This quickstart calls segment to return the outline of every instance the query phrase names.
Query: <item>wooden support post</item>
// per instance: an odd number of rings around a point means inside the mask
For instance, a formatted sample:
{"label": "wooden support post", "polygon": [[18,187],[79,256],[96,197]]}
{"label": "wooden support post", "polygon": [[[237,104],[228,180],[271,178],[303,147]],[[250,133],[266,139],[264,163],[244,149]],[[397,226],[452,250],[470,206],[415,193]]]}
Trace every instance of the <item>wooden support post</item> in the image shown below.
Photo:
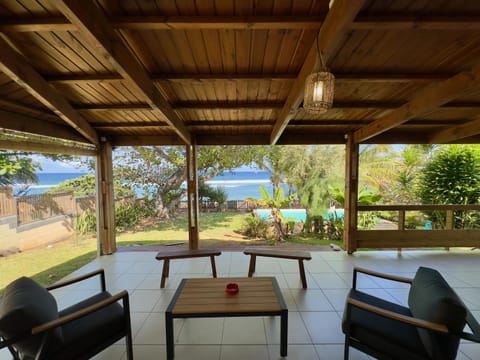
{"label": "wooden support post", "polygon": [[[452,230],[455,228],[455,224],[454,211],[452,210],[447,210],[446,213],[446,223],[445,230]],[[450,247],[445,247],[445,250],[449,251]]]}
{"label": "wooden support post", "polygon": [[98,251],[98,255],[106,255],[114,253],[116,249],[114,214],[114,202],[113,179],[112,152],[112,148],[111,144],[102,139],[99,146],[99,150],[97,155],[96,168],[96,203],[97,225]]}
{"label": "wooden support post", "polygon": [[187,203],[189,235],[189,250],[197,250],[199,246],[198,209],[198,186],[196,152],[196,144],[192,145],[186,145],[187,177]]}
{"label": "wooden support post", "polygon": [[[402,231],[403,230],[405,229],[405,210],[401,210],[399,211],[398,224],[398,230]],[[401,255],[402,248],[400,247],[398,248],[397,249],[397,255]]]}
{"label": "wooden support post", "polygon": [[345,164],[346,168],[345,183],[345,193],[344,216],[344,247],[349,255],[356,251],[357,247],[355,236],[357,228],[357,219],[358,213],[357,209],[358,191],[358,173],[359,151],[359,145],[353,141],[353,134],[349,134],[347,137],[346,150],[346,159]]}

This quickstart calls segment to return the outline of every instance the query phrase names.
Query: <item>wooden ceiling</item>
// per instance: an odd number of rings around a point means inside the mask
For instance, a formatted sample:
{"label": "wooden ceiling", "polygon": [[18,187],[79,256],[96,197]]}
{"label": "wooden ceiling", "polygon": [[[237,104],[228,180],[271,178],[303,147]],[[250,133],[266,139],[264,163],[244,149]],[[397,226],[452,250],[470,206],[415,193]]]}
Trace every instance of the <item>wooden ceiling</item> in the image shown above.
{"label": "wooden ceiling", "polygon": [[[340,144],[349,133],[357,143],[421,143],[480,142],[480,1],[402,0],[335,0],[329,5],[329,0],[95,0],[4,0],[0,4],[0,128],[93,144],[105,139],[116,145],[229,144]],[[307,114],[302,107],[304,82],[307,75],[318,69],[317,40],[328,66],[336,78],[333,108],[321,115]]]}

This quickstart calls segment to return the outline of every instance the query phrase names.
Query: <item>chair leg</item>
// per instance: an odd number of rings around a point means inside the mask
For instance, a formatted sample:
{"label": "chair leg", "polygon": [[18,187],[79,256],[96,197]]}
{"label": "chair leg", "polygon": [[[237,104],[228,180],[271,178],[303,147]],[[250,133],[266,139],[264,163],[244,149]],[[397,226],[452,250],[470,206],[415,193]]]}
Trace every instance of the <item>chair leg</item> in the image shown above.
{"label": "chair leg", "polygon": [[347,336],[345,336],[344,354],[344,360],[348,360],[349,358],[349,337]]}
{"label": "chair leg", "polygon": [[126,335],[126,352],[127,360],[133,360],[133,351],[132,336],[131,329],[129,329]]}

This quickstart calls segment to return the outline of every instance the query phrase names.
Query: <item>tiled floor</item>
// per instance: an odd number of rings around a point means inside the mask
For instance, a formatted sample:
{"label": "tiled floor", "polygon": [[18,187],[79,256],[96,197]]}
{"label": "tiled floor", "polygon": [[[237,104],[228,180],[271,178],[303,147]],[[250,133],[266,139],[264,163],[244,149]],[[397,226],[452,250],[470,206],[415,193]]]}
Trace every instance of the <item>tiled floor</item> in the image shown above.
{"label": "tiled floor", "polygon": [[[400,257],[396,252],[378,251],[360,252],[350,256],[342,252],[313,252],[311,261],[305,263],[307,272],[308,290],[302,290],[296,261],[268,258],[257,258],[257,275],[276,276],[289,309],[289,334],[288,359],[308,360],[313,359],[330,360],[343,359],[343,345],[344,339],[340,326],[345,297],[351,284],[352,268],[358,266],[389,273],[411,277],[419,265],[433,267],[440,271],[462,298],[476,316],[480,319],[480,250],[453,251],[404,251]],[[123,252],[101,257],[79,270],[75,275],[104,267],[107,275],[107,287],[112,293],[127,288],[131,297],[131,310],[133,326],[135,359],[165,359],[165,344],[164,311],[181,279],[191,277],[210,277],[210,264],[208,259],[175,260],[171,262],[170,275],[165,289],[159,289],[162,262],[155,261],[153,252]],[[175,319],[175,359],[224,360],[246,359],[250,360],[280,359],[280,324],[278,318],[259,317],[255,318]],[[405,305],[408,289],[405,285],[371,278],[360,277],[358,285],[365,291]],[[216,258],[219,277],[236,276],[246,276],[249,258],[241,252],[224,252]],[[82,286],[55,294],[61,308],[95,291],[98,287],[96,281],[87,281]],[[480,359],[480,344],[462,343],[457,359]],[[120,342],[98,355],[95,359],[125,359],[124,347]],[[366,355],[351,349],[351,359],[370,359]],[[0,360],[10,359],[6,352],[0,352]]]}

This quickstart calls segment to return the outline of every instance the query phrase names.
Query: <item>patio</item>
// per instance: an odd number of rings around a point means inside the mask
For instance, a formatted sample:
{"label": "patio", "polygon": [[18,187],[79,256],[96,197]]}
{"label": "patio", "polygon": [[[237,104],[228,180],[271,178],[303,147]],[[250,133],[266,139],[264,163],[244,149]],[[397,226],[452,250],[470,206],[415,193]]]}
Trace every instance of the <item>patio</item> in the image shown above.
{"label": "patio", "polygon": [[[305,263],[309,290],[302,290],[296,261],[267,258],[258,258],[256,276],[276,276],[289,309],[289,334],[288,359],[343,359],[343,346],[344,338],[340,328],[341,318],[346,294],[350,286],[353,266],[358,266],[404,276],[412,276],[419,265],[436,268],[456,290],[459,295],[476,317],[480,319],[480,250],[427,251],[404,251],[399,257],[396,251],[378,251],[358,252],[350,256],[343,252],[312,252],[312,260]],[[117,252],[110,256],[102,256],[73,274],[77,275],[103,267],[107,275],[107,287],[112,293],[125,288],[130,292],[135,359],[165,359],[165,341],[164,312],[180,280],[189,277],[211,277],[209,259],[177,260],[171,263],[170,276],[164,289],[158,288],[163,262],[155,261],[155,252]],[[278,318],[259,318],[231,318],[175,320],[176,359],[193,359],[216,359],[280,359],[279,337],[280,323]],[[360,277],[359,284],[365,291],[402,304],[406,302],[407,289],[404,285],[369,279]],[[219,277],[247,275],[249,257],[240,252],[224,252],[216,258]],[[98,284],[93,279],[79,287],[55,293],[60,307],[70,304],[82,297],[96,291]],[[480,359],[480,344],[462,343],[457,359]],[[124,345],[113,345],[94,359],[124,359]],[[351,359],[370,359],[366,355],[351,349]],[[9,359],[8,353],[0,351],[0,360]]]}

